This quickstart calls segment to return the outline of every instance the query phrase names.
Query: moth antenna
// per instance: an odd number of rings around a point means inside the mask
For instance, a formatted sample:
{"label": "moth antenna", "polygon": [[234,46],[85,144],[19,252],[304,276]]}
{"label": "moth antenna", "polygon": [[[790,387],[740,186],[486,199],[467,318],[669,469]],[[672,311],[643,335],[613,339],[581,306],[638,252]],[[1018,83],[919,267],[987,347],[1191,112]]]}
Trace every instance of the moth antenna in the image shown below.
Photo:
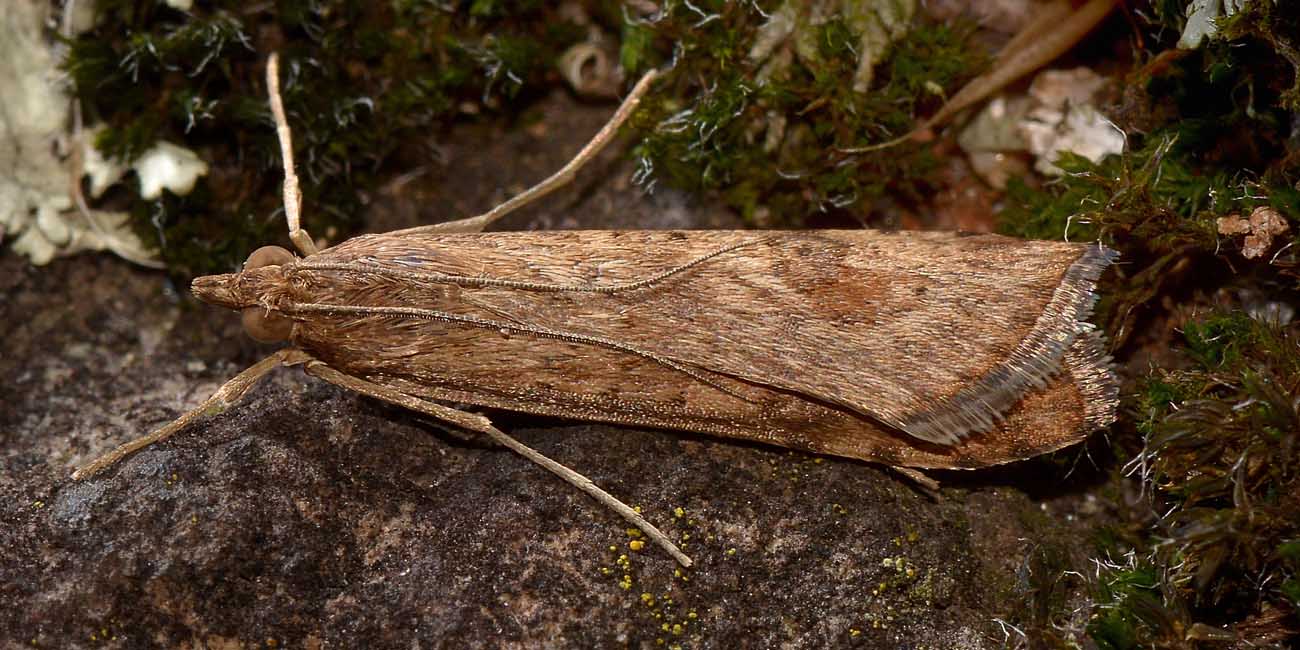
{"label": "moth antenna", "polygon": [[302,198],[294,163],[291,133],[282,103],[278,70],[278,52],[272,52],[268,57],[266,74],[269,100],[281,150],[284,175],[283,190],[283,203],[290,239],[298,250],[305,256],[314,255],[318,250],[314,242],[307,232],[300,227],[300,219]]}
{"label": "moth antenna", "polygon": [[619,129],[633,113],[659,74],[657,70],[651,69],[639,80],[610,119],[592,139],[566,164],[558,171],[527,190],[498,205],[486,213],[473,217],[392,232],[387,234],[397,236],[419,232],[479,232],[506,215],[539,199],[573,181],[579,170],[587,164],[615,138]]}

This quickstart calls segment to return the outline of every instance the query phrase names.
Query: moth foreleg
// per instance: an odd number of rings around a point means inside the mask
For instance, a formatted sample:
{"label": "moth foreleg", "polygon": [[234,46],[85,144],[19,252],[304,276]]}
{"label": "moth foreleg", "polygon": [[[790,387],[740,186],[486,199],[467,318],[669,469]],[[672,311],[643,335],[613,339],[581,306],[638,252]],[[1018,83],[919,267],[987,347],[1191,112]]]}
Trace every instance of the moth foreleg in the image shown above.
{"label": "moth foreleg", "polygon": [[579,170],[588,163],[615,138],[620,127],[633,113],[657,76],[658,72],[652,69],[641,78],[610,119],[594,137],[565,165],[557,172],[525,191],[502,203],[486,213],[473,217],[397,231],[389,234],[406,234],[418,232],[462,233],[473,233],[480,232],[497,220],[571,182],[576,176]]}
{"label": "moth foreleg", "polygon": [[243,371],[220,387],[214,394],[201,404],[165,426],[149,434],[123,444],[75,470],[71,477],[75,480],[81,480],[94,475],[139,450],[164,440],[201,417],[220,413],[235,404],[269,372],[280,365],[290,365],[308,358],[305,353],[295,349],[286,349],[269,356]]}
{"label": "moth foreleg", "polygon": [[665,535],[633,509],[596,485],[588,478],[534,450],[494,427],[488,418],[449,407],[342,373],[319,361],[309,361],[304,368],[307,373],[353,391],[409,409],[470,430],[486,434],[494,440],[554,473],[615,511],[645,533],[684,566],[689,567],[694,563]]}

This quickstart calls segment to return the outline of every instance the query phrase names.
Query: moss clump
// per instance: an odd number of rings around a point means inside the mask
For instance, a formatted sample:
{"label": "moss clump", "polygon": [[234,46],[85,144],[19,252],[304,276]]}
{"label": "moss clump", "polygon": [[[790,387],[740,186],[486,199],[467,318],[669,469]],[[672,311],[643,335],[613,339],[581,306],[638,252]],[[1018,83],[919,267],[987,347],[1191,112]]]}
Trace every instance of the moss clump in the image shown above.
{"label": "moss clump", "polygon": [[[1255,96],[1247,98],[1254,75],[1239,71],[1240,61],[1207,58],[1193,53],[1169,66],[1157,78],[1139,70],[1137,83],[1146,84],[1141,98],[1126,97],[1127,105],[1113,107],[1111,112],[1141,126],[1147,133],[1129,132],[1129,152],[1096,163],[1069,153],[1057,163],[1066,174],[1040,188],[1018,179],[1009,184],[1007,207],[999,216],[1001,232],[1025,238],[1103,239],[1146,258],[1156,258],[1191,247],[1210,252],[1219,244],[1214,220],[1231,212],[1247,212],[1257,205],[1271,205],[1294,219],[1298,218],[1295,185],[1300,168],[1285,156],[1288,115]],[[1242,148],[1240,132],[1252,132],[1251,146]],[[1167,111],[1168,102],[1177,106],[1177,111]],[[1166,105],[1157,112],[1153,104]],[[1134,106],[1135,101],[1152,105]]]}
{"label": "moss clump", "polygon": [[286,240],[279,212],[279,154],[264,88],[264,61],[269,51],[281,52],[283,90],[312,233],[343,235],[360,224],[360,195],[384,181],[390,168],[435,158],[436,134],[450,121],[466,113],[509,107],[518,94],[546,87],[552,61],[570,45],[585,38],[585,29],[561,16],[547,3],[462,2],[449,5],[407,1],[376,3],[355,0],[287,1],[269,4],[222,1],[200,4],[187,14],[156,3],[99,0],[96,27],[74,39],[66,65],[89,122],[108,125],[96,144],[109,157],[131,160],[161,138],[197,150],[213,169],[192,195],[150,201],[117,196],[176,276],[231,270],[255,246]]}
{"label": "moss clump", "polygon": [[1008,183],[1008,206],[1000,215],[999,230],[1005,234],[1036,239],[1095,240],[1104,237],[1111,242],[1121,241],[1142,246],[1147,254],[1164,255],[1189,245],[1211,249],[1215,241],[1215,217],[1234,207],[1236,202],[1228,205],[1209,205],[1210,197],[1237,196],[1236,179],[1227,172],[1199,175],[1184,161],[1169,155],[1177,140],[1150,141],[1147,147],[1122,156],[1110,156],[1098,164],[1066,152],[1057,163],[1067,175],[1039,190],[1018,179]]}
{"label": "moss clump", "polygon": [[877,142],[908,132],[917,118],[942,104],[942,95],[979,71],[983,59],[968,46],[969,29],[921,22],[894,44],[876,69],[871,89],[863,94],[852,89],[860,37],[852,17],[832,12],[824,22],[800,22],[785,42],[756,57],[754,46],[774,6],[761,11],[750,3],[700,2],[698,12],[683,4],[670,3],[656,20],[630,23],[625,28],[621,61],[635,71],[674,60],[673,71],[637,117],[636,126],[645,135],[636,149],[645,177],[694,192],[715,192],[753,223],[787,225],[864,218],[883,201],[915,206],[936,189],[938,160],[927,148],[909,143],[886,154],[846,154],[840,150]]}
{"label": "moss clump", "polygon": [[[1225,41],[1235,41],[1252,40],[1263,44],[1272,49],[1280,59],[1274,66],[1276,73],[1268,77],[1261,77],[1260,81],[1268,85],[1270,92],[1277,93],[1280,105],[1292,111],[1300,111],[1300,6],[1292,2],[1253,2],[1245,4],[1239,12],[1224,21],[1223,34]],[[1289,87],[1286,82],[1289,78]]]}
{"label": "moss clump", "polygon": [[[1300,259],[1296,254],[1300,207],[1300,161],[1295,144],[1294,56],[1295,8],[1253,2],[1195,52],[1175,50],[1173,42],[1182,28],[1185,2],[1157,2],[1139,27],[1151,56],[1135,61],[1110,106],[1101,108],[1127,134],[1127,152],[1095,163],[1073,155],[1059,162],[1066,175],[1040,185],[1031,179],[1011,183],[999,226],[1002,232],[1024,237],[1102,241],[1120,250],[1122,263],[1105,287],[1097,315],[1120,354],[1138,348],[1150,354],[1150,375],[1126,387],[1125,417],[1108,433],[1113,455],[1122,460],[1102,492],[1115,505],[1120,521],[1096,531],[1097,549],[1087,579],[1072,587],[1093,604],[1080,610],[1031,585],[1023,611],[1027,626],[1046,647],[1077,647],[1087,637],[1099,648],[1288,647],[1300,633],[1296,594],[1300,593],[1300,401],[1300,331],[1287,315],[1300,297]],[[1246,260],[1240,252],[1241,239],[1220,234],[1219,218],[1247,214],[1259,206],[1272,206],[1289,222],[1289,228],[1261,259]]]}
{"label": "moss clump", "polygon": [[[1066,175],[1041,185],[1031,180],[1013,180],[1008,187],[1006,206],[998,216],[1000,232],[1025,238],[1100,240],[1120,250],[1127,278],[1122,284],[1107,287],[1097,315],[1117,347],[1125,345],[1149,311],[1149,306],[1195,265],[1200,281],[1220,282],[1233,268],[1208,260],[1234,252],[1241,242],[1219,234],[1218,219],[1233,214],[1247,215],[1258,206],[1273,206],[1291,223],[1288,239],[1296,237],[1300,221],[1300,157],[1294,153],[1290,132],[1292,119],[1272,78],[1280,57],[1260,42],[1213,41],[1199,51],[1184,52],[1152,45],[1160,54],[1136,63],[1115,103],[1104,109],[1128,135],[1128,151],[1097,163],[1069,154],[1057,162]],[[1291,252],[1271,262],[1275,271],[1294,267],[1296,256]]]}
{"label": "moss clump", "polygon": [[1217,217],[1268,203],[1296,220],[1300,161],[1291,151],[1293,102],[1289,99],[1290,59],[1295,53],[1286,40],[1300,32],[1296,8],[1272,9],[1273,3],[1254,3],[1228,21],[1233,25],[1195,51],[1176,50],[1172,41],[1184,23],[1183,3],[1159,2],[1150,17],[1144,16],[1150,56],[1135,62],[1113,104],[1102,109],[1129,137],[1127,152],[1095,164],[1074,155],[1059,163],[1067,175],[1038,189],[1020,181],[1009,189],[1007,209],[1000,215],[1002,232],[1028,237],[1059,238],[1068,231],[1072,238],[1103,238],[1125,251],[1152,259],[1190,247],[1210,252],[1218,246],[1214,222]]}
{"label": "moss clump", "polygon": [[1106,564],[1104,574],[1098,576],[1096,598],[1103,605],[1087,625],[1087,633],[1103,650],[1126,650],[1150,647],[1176,647],[1182,641],[1179,621],[1164,604],[1159,588],[1161,584],[1156,569],[1149,562],[1133,559],[1124,565]]}
{"label": "moss clump", "polygon": [[1145,482],[1151,505],[1134,516],[1156,516],[1151,526],[1135,526],[1109,546],[1097,582],[1097,614],[1087,630],[1103,648],[1181,647],[1187,639],[1234,641],[1283,645],[1300,633],[1296,576],[1300,574],[1300,404],[1300,328],[1293,324],[1282,328],[1236,311],[1216,311],[1184,325],[1181,352],[1182,369],[1157,369],[1140,388],[1145,442],[1127,468]]}

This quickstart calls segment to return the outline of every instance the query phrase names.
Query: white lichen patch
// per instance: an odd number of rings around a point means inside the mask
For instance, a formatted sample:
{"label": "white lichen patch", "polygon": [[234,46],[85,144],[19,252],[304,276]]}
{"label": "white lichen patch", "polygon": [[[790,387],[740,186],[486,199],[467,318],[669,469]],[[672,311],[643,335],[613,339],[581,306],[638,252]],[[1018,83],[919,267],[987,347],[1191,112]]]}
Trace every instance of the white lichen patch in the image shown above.
{"label": "white lichen patch", "polygon": [[[91,250],[109,250],[135,263],[159,268],[157,258],[131,230],[126,213],[99,211],[78,202],[73,174],[74,162],[80,157],[83,174],[90,177],[92,198],[123,178],[124,168],[102,158],[90,143],[94,140],[92,132],[73,133],[67,81],[57,67],[61,56],[54,41],[44,33],[51,5],[33,0],[12,0],[0,17],[0,112],[0,240],[11,239],[11,248],[41,266],[56,257]],[[193,189],[194,180],[208,168],[193,152],[162,142],[134,165],[144,190],[151,189],[155,198],[164,187],[180,195]],[[74,30],[87,28],[91,24],[87,15],[71,15]]]}
{"label": "white lichen patch", "polygon": [[1105,80],[1090,69],[1081,67],[1070,70],[1048,70],[1039,74],[1031,85],[1029,94],[1038,105],[1029,111],[1020,122],[1019,127],[1029,152],[1036,156],[1035,169],[1045,175],[1060,175],[1064,172],[1055,163],[1063,152],[1074,153],[1096,163],[1109,155],[1122,153],[1126,142],[1123,132],[1101,113],[1092,103],[1097,93],[1105,84]]}
{"label": "white lichen patch", "polygon": [[770,14],[768,20],[760,27],[748,56],[752,63],[765,63],[758,76],[762,79],[781,74],[790,62],[789,49],[804,63],[815,66],[820,58],[819,28],[836,17],[841,18],[856,40],[853,48],[858,58],[853,84],[854,92],[865,93],[870,89],[875,67],[884,57],[893,43],[908,32],[916,9],[916,0],[816,0],[812,2],[787,0]]}
{"label": "white lichen patch", "polygon": [[974,21],[981,29],[993,31],[1008,35],[1016,34],[1031,21],[1036,11],[1041,10],[1042,0],[927,0],[921,7],[933,20],[951,24],[958,20]]}
{"label": "white lichen patch", "polygon": [[160,141],[142,155],[132,165],[140,183],[140,193],[143,198],[152,200],[160,197],[164,189],[178,195],[184,195],[192,191],[198,178],[208,173],[208,166],[192,151],[168,142]]}
{"label": "white lichen patch", "polygon": [[1229,17],[1241,11],[1250,0],[1193,0],[1186,5],[1187,22],[1177,44],[1180,49],[1198,49],[1207,38],[1212,39],[1218,35],[1218,21],[1222,18]]}
{"label": "white lichen patch", "polygon": [[1045,175],[1058,176],[1064,173],[1055,163],[1063,152],[1070,152],[1086,158],[1095,163],[1109,155],[1122,153],[1125,141],[1122,132],[1093,106],[1089,104],[1067,106],[1064,113],[1044,108],[1031,111],[1021,123],[1021,129],[1027,140],[1029,151],[1036,156],[1035,169]]}
{"label": "white lichen patch", "polygon": [[1105,79],[1087,67],[1077,67],[1067,70],[1053,69],[1045,70],[1036,76],[1030,86],[1028,93],[1040,106],[1060,110],[1069,105],[1089,104],[1106,83]]}
{"label": "white lichen patch", "polygon": [[[90,196],[96,198],[100,197],[111,186],[120,181],[127,171],[128,167],[110,159],[106,159],[98,149],[92,146],[84,147],[83,166],[83,174],[90,179]],[[94,142],[99,130],[95,130],[87,133],[84,139],[88,142]]]}
{"label": "white lichen patch", "polygon": [[1026,96],[998,96],[989,101],[984,107],[961,131],[957,137],[958,145],[967,153],[984,152],[1014,152],[1027,150],[1027,144],[1018,126],[1020,122],[1034,105],[1033,99]]}
{"label": "white lichen patch", "polygon": [[877,0],[873,2],[863,2],[859,0],[846,0],[843,5],[850,29],[859,35],[859,59],[853,83],[853,91],[863,94],[870,89],[875,66],[883,59],[892,43],[908,32],[916,7],[915,0]]}
{"label": "white lichen patch", "polygon": [[40,31],[45,12],[34,3],[22,0],[13,3],[0,19],[0,87],[5,89],[0,95],[0,236],[18,236],[13,246],[39,263],[48,262],[58,247],[67,244],[69,236],[56,215],[73,206],[66,190],[66,175],[53,149],[66,119],[66,100],[55,86],[56,72],[54,57],[44,42]]}
{"label": "white lichen patch", "polygon": [[1099,163],[1106,155],[1122,153],[1125,143],[1124,135],[1092,103],[1107,81],[1086,67],[1069,70],[1048,70],[1038,74],[1026,95],[994,98],[958,135],[958,143],[968,155],[974,169],[993,187],[1003,187],[1009,176],[1020,171],[1023,163],[1012,154],[1029,153],[1035,158],[1034,168],[1044,175],[1059,175],[1063,172],[1055,163],[1063,152],[1070,152]]}

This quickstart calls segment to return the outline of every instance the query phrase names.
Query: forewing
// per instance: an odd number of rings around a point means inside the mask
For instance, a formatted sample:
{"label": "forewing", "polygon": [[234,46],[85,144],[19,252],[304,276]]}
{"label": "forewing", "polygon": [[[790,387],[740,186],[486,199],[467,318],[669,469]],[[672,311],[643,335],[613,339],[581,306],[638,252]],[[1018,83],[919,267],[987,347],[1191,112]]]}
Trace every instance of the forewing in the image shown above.
{"label": "forewing", "polygon": [[[584,396],[628,385],[628,375],[616,360],[627,357],[664,373],[651,381],[697,383],[716,399],[732,399],[714,376],[831,405],[933,443],[954,444],[971,432],[988,430],[1032,388],[1045,386],[1080,330],[1080,320],[1091,306],[1093,281],[1109,259],[1104,249],[1082,245],[1011,240],[1004,237],[863,231],[743,232],[613,232],[599,231],[356,238],[304,262],[312,287],[301,299],[343,305],[405,305],[460,317],[460,321],[375,316],[353,327],[378,329],[367,336],[388,337],[385,354],[409,363],[428,355],[454,355],[457,381],[491,392],[533,391],[560,386]],[[662,397],[634,387],[632,391],[657,403]],[[570,335],[568,342],[546,337],[555,333]]]}

